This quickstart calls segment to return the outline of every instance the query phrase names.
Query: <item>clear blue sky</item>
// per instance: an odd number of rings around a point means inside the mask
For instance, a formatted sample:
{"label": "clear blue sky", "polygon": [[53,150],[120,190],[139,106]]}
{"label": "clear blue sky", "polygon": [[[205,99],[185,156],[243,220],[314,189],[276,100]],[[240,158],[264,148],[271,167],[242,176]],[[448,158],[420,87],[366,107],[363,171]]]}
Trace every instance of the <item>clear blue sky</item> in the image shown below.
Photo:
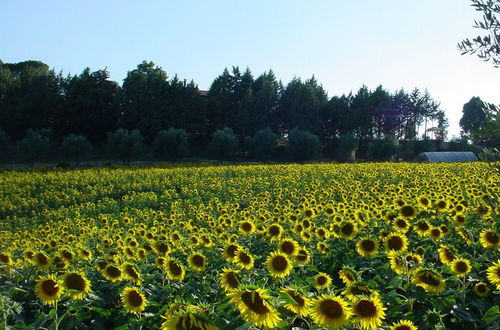
{"label": "clear blue sky", "polygon": [[294,76],[308,78],[314,74],[331,96],[356,91],[363,83],[373,90],[379,83],[391,91],[398,89],[427,88],[433,97],[440,101],[449,118],[451,135],[459,133],[458,123],[463,104],[475,95],[488,102],[500,104],[500,70],[474,56],[461,56],[455,45],[464,38],[476,36],[479,32],[472,27],[474,19],[479,19],[481,15],[470,6],[470,0],[355,0],[296,1],[290,0],[216,1],[166,1],[88,0],[82,1],[60,0],[3,0],[0,9],[0,39],[2,43],[0,59],[6,62],[17,62],[31,59],[40,60],[65,73],[78,74],[88,65],[92,70],[107,68],[112,79],[121,83],[127,73],[143,60],[153,61],[164,69],[171,78],[176,72],[181,78],[194,79],[201,89],[208,89],[213,79],[227,67],[234,65],[251,69],[255,76],[271,68],[285,84]]}

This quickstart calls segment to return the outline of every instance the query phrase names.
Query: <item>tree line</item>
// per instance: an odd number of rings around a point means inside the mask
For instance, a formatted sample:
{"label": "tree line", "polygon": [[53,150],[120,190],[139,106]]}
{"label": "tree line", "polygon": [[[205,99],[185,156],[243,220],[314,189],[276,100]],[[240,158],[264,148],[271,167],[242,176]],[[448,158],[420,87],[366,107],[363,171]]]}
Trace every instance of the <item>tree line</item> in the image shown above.
{"label": "tree line", "polygon": [[[188,155],[228,158],[240,156],[273,159],[312,159],[320,155],[347,160],[378,158],[390,151],[392,156],[396,155],[398,145],[407,144],[414,146],[429,144],[426,129],[434,126],[433,140],[444,140],[448,121],[439,104],[428,92],[417,89],[391,92],[380,86],[373,90],[363,85],[357,92],[329,97],[324,89],[314,76],[309,79],[294,78],[286,84],[277,79],[272,69],[255,77],[249,69],[241,71],[239,67],[224,70],[212,83],[208,91],[200,91],[194,81],[187,82],[177,76],[169,77],[163,69],[151,62],[144,61],[128,72],[122,84],[110,80],[108,71],[84,69],[81,74],[64,76],[40,61],[28,61],[17,63],[4,63],[0,61],[0,132],[0,140],[16,142],[18,150],[38,139],[44,140],[50,145],[66,143],[66,150],[97,147],[118,150],[117,144],[127,145],[129,155],[121,158],[135,158],[146,145],[159,158],[178,158]],[[411,158],[418,150],[414,148],[406,157]]]}

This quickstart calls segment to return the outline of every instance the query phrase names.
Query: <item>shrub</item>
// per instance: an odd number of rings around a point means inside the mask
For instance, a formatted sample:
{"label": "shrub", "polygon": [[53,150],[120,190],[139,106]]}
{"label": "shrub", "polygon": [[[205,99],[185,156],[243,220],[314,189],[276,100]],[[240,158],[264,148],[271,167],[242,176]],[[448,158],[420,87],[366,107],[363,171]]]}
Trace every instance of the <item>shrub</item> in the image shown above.
{"label": "shrub", "polygon": [[208,150],[210,155],[217,158],[226,158],[236,151],[238,144],[238,140],[231,129],[227,128],[222,129],[224,130],[218,130],[212,134],[212,138],[208,146]]}
{"label": "shrub", "polygon": [[277,134],[273,133],[269,127],[267,127],[256,132],[254,136],[250,139],[249,144],[250,152],[251,156],[260,159],[268,159],[272,157],[275,146],[276,147],[278,136]]}
{"label": "shrub", "polygon": [[32,164],[37,160],[42,160],[46,157],[50,147],[52,136],[52,130],[48,128],[33,129],[29,128],[26,133],[26,136],[18,142],[18,149],[21,160],[25,161]]}
{"label": "shrub", "polygon": [[294,160],[303,161],[312,160],[318,158],[321,152],[321,143],[319,137],[307,131],[299,130],[298,128],[294,128],[290,133],[288,137],[288,145],[287,149],[289,157]]}
{"label": "shrub", "polygon": [[355,136],[352,134],[345,134],[340,137],[340,139],[338,149],[338,156],[340,160],[345,161],[349,161],[351,162],[356,160],[356,152],[358,148],[359,143]]}
{"label": "shrub", "polygon": [[130,161],[139,158],[144,152],[143,137],[137,129],[131,131],[121,128],[113,132],[108,133],[108,139],[107,144],[109,153],[117,159],[130,164]]}
{"label": "shrub", "polygon": [[162,130],[158,132],[153,143],[153,149],[156,157],[163,160],[170,159],[175,160],[179,158],[184,157],[188,154],[188,144],[189,134],[183,129],[178,129],[172,128],[168,130]]}
{"label": "shrub", "polygon": [[8,154],[9,154],[9,147],[10,139],[9,137],[4,131],[0,130],[0,159],[6,159]]}
{"label": "shrub", "polygon": [[61,145],[61,150],[64,157],[70,160],[74,160],[78,165],[80,162],[80,160],[84,159],[92,149],[92,146],[87,137],[79,135],[71,134],[66,136],[63,141]]}
{"label": "shrub", "polygon": [[396,139],[392,136],[388,135],[382,139],[373,141],[370,146],[369,152],[371,159],[379,161],[386,161],[393,160],[396,155],[398,151],[398,143]]}

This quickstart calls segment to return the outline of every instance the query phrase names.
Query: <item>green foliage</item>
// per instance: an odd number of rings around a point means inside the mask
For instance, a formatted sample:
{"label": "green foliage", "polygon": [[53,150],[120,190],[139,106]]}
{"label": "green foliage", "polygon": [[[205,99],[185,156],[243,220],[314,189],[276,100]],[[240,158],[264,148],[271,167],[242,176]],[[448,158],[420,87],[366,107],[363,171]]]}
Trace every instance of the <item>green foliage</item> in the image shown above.
{"label": "green foliage", "polygon": [[9,137],[4,131],[0,130],[0,159],[4,159],[5,157],[6,154],[7,156],[9,149],[10,139]]}
{"label": "green foliage", "polygon": [[92,146],[87,137],[79,135],[71,134],[66,136],[61,144],[61,150],[63,154],[67,159],[76,161],[77,165],[84,157],[86,157],[91,150]]}
{"label": "green foliage", "polygon": [[271,159],[272,155],[277,143],[278,135],[272,132],[272,130],[268,127],[257,131],[254,136],[250,139],[249,143],[249,147],[251,156],[260,159]]}
{"label": "green foliage", "polygon": [[210,155],[217,158],[226,158],[236,151],[238,146],[238,140],[231,128],[224,128],[223,130],[219,130],[215,131],[212,135],[212,139],[208,146],[208,150]]}
{"label": "green foliage", "polygon": [[167,159],[176,160],[187,155],[188,153],[189,143],[188,145],[189,134],[183,129],[178,129],[172,128],[168,130],[162,130],[158,132],[153,143],[153,149],[156,157],[166,160]]}
{"label": "green foliage", "polygon": [[370,146],[370,151],[369,149],[370,156],[372,160],[382,161],[386,161],[393,160],[396,155],[398,151],[398,142],[393,136],[387,135],[382,139],[373,141]]}
{"label": "green foliage", "polygon": [[52,130],[48,128],[34,129],[29,128],[26,133],[26,136],[18,142],[17,146],[18,146],[19,155],[22,160],[32,164],[35,160],[44,160],[49,150],[52,138]]}
{"label": "green foliage", "polygon": [[290,158],[294,160],[303,161],[313,160],[318,158],[321,152],[322,147],[321,142],[318,136],[313,134],[308,131],[301,130],[295,127],[290,133],[288,137],[288,144],[287,151]]}
{"label": "green foliage", "polygon": [[338,148],[338,156],[340,160],[345,161],[355,161],[356,159],[356,152],[358,148],[359,142],[353,134],[347,134],[341,135]]}
{"label": "green foliage", "polygon": [[143,138],[141,134],[137,129],[131,131],[121,128],[113,132],[108,133],[108,139],[107,144],[109,153],[117,159],[127,163],[142,156],[144,152]]}
{"label": "green foliage", "polygon": [[462,112],[463,114],[461,119],[459,123],[464,133],[469,134],[474,130],[478,129],[486,124],[486,106],[482,100],[478,97],[472,97],[470,101],[464,104]]}
{"label": "green foliage", "polygon": [[474,27],[485,31],[488,35],[478,36],[470,41],[469,37],[458,44],[458,48],[462,53],[462,55],[469,54],[476,54],[481,59],[485,61],[492,60],[494,67],[500,67],[500,2],[497,0],[472,0],[472,6],[477,11],[482,12],[482,21],[475,21]]}

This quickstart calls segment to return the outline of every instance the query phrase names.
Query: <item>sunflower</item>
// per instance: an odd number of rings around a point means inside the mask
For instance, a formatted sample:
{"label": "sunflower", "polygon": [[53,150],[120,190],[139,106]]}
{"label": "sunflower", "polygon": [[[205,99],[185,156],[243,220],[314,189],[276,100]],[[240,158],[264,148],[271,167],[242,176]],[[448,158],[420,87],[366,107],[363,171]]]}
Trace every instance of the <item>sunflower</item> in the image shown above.
{"label": "sunflower", "polygon": [[8,265],[12,265],[12,257],[10,253],[9,253],[4,252],[0,253],[0,263],[2,263]]}
{"label": "sunflower", "polygon": [[264,326],[270,328],[275,327],[281,320],[278,313],[269,301],[270,297],[265,289],[242,288],[229,292],[230,301],[236,305],[246,322],[251,323],[258,327]]}
{"label": "sunflower", "polygon": [[452,262],[450,266],[451,269],[456,273],[457,277],[463,277],[469,273],[471,269],[471,267],[470,263],[467,259],[461,258],[457,258],[452,261]]}
{"label": "sunflower", "polygon": [[309,263],[311,258],[309,252],[304,248],[300,248],[298,251],[297,255],[295,256],[295,260],[296,260],[298,264],[307,264]]}
{"label": "sunflower", "polygon": [[237,251],[236,258],[236,264],[240,267],[248,270],[254,267],[254,258],[252,255],[241,249]]}
{"label": "sunflower", "polygon": [[330,329],[337,329],[345,326],[349,323],[349,319],[351,315],[351,310],[348,305],[348,303],[341,298],[333,295],[323,295],[316,298],[312,303],[309,313],[314,322],[321,327],[324,327]]}
{"label": "sunflower", "polygon": [[114,265],[110,264],[109,264],[104,268],[103,272],[103,276],[108,280],[112,282],[114,282],[122,280],[123,276],[123,274],[122,270],[118,267]]}
{"label": "sunflower", "polygon": [[54,276],[50,276],[48,277],[43,277],[39,278],[36,284],[35,289],[37,296],[41,300],[43,304],[53,304],[60,300],[62,294],[64,290],[61,281],[56,280]]}
{"label": "sunflower", "polygon": [[309,311],[308,310],[311,304],[311,300],[305,296],[302,292],[297,289],[291,288],[286,288],[281,290],[281,292],[291,297],[294,301],[294,303],[288,301],[284,306],[285,308],[291,311],[300,317],[306,317]]}
{"label": "sunflower", "polygon": [[355,301],[361,296],[369,297],[374,296],[378,297],[379,293],[375,290],[371,288],[367,285],[360,281],[356,281],[348,285],[342,293],[342,295],[346,296],[346,298],[352,301]]}
{"label": "sunflower", "polygon": [[122,266],[123,273],[125,278],[136,285],[139,285],[141,282],[141,277],[139,272],[136,267],[133,264],[127,263]]}
{"label": "sunflower", "polygon": [[206,257],[202,254],[198,252],[195,252],[188,257],[188,262],[189,266],[198,271],[202,271],[206,268],[207,262],[207,261]]}
{"label": "sunflower", "polygon": [[290,273],[293,268],[292,264],[287,255],[282,253],[276,252],[272,252],[268,257],[266,261],[268,269],[272,277],[281,278],[285,277],[290,274]]}
{"label": "sunflower", "polygon": [[358,324],[364,329],[369,329],[381,327],[382,321],[385,317],[385,312],[386,308],[382,304],[378,297],[363,297],[354,302],[352,307],[353,317],[353,323]]}
{"label": "sunflower", "polygon": [[410,228],[410,226],[408,222],[405,218],[399,218],[394,221],[393,226],[394,230],[401,233],[406,233]]}
{"label": "sunflower", "polygon": [[390,328],[390,330],[418,330],[418,329],[414,324],[412,321],[406,320],[401,320],[398,322],[393,324]]}
{"label": "sunflower", "polygon": [[284,238],[286,239],[282,239],[278,246],[279,250],[284,253],[290,256],[295,256],[297,255],[299,251],[299,247],[298,243],[294,240],[289,238]]}
{"label": "sunflower", "polygon": [[240,281],[238,277],[239,270],[235,270],[227,268],[224,268],[222,272],[219,276],[222,288],[227,292],[229,292],[238,288],[240,284]]}
{"label": "sunflower", "polygon": [[487,269],[487,277],[490,282],[494,285],[495,285],[497,290],[500,290],[500,259]]}
{"label": "sunflower", "polygon": [[375,257],[378,251],[378,244],[374,239],[368,238],[365,237],[358,241],[356,245],[356,249],[359,254],[363,257],[367,258],[371,258]]}
{"label": "sunflower", "polygon": [[485,296],[489,293],[489,289],[486,283],[482,282],[478,282],[480,283],[475,284],[474,289],[475,294],[480,297],[484,297]]}
{"label": "sunflower", "polygon": [[136,288],[127,287],[121,292],[121,297],[124,307],[127,311],[136,314],[140,313],[146,308],[147,302],[143,294]]}
{"label": "sunflower", "polygon": [[167,260],[166,265],[166,269],[167,277],[171,280],[183,280],[185,275],[185,270],[183,266],[183,265],[176,260],[171,258]]}
{"label": "sunflower", "polygon": [[460,213],[456,214],[455,214],[452,219],[454,223],[456,223],[458,225],[464,225],[467,221],[467,219],[465,215]]}
{"label": "sunflower", "polygon": [[426,292],[435,293],[440,293],[444,291],[446,286],[445,281],[441,276],[434,271],[429,269],[421,269],[414,274],[412,278],[412,283],[423,288]]}
{"label": "sunflower", "polygon": [[408,240],[406,236],[405,235],[395,234],[389,234],[385,239],[385,246],[387,251],[405,252],[407,250],[408,244]]}
{"label": "sunflower", "polygon": [[483,230],[480,235],[480,242],[483,247],[489,249],[495,249],[499,247],[500,245],[500,241],[499,236],[495,231],[491,230]]}
{"label": "sunflower", "polygon": [[187,330],[219,330],[219,328],[209,323],[206,319],[207,312],[206,308],[195,305],[187,305],[178,303],[174,303],[167,311],[163,317],[165,320],[162,324],[160,330],[178,330],[182,329]]}
{"label": "sunflower", "polygon": [[267,235],[272,239],[279,239],[279,238],[283,233],[284,231],[281,225],[274,223],[275,224],[271,224],[267,229]]}
{"label": "sunflower", "polygon": [[329,287],[331,285],[332,281],[331,277],[328,274],[321,272],[314,276],[314,286],[319,290]]}
{"label": "sunflower", "polygon": [[442,245],[438,248],[438,252],[440,260],[443,264],[450,266],[454,259],[455,260],[457,258],[455,253],[451,248],[444,245]]}
{"label": "sunflower", "polygon": [[246,220],[239,222],[238,228],[239,232],[244,235],[249,235],[254,233],[256,229],[255,225],[252,221]]}
{"label": "sunflower", "polygon": [[63,277],[62,284],[65,290],[71,290],[69,293],[69,297],[72,299],[78,300],[82,299],[90,292],[91,286],[90,282],[83,273],[75,272],[69,272]]}
{"label": "sunflower", "polygon": [[414,218],[417,214],[417,210],[412,206],[410,205],[404,205],[399,209],[399,213],[401,217],[405,218],[410,219]]}
{"label": "sunflower", "polygon": [[33,261],[36,266],[37,267],[42,270],[46,270],[50,267],[51,263],[50,259],[42,252],[37,252],[33,257]]}
{"label": "sunflower", "polygon": [[424,209],[428,209],[431,205],[430,199],[429,198],[424,196],[420,196],[417,200],[419,206]]}
{"label": "sunflower", "polygon": [[241,245],[240,247],[239,245],[230,243],[224,247],[224,256],[226,260],[231,262],[235,260],[237,253],[237,251],[241,249]]}
{"label": "sunflower", "polygon": [[346,239],[350,240],[350,239],[354,238],[358,230],[356,223],[352,221],[344,221],[344,222],[340,224],[339,231],[339,236]]}
{"label": "sunflower", "polygon": [[345,266],[337,273],[344,284],[348,285],[355,282],[359,280],[359,275],[352,266]]}
{"label": "sunflower", "polygon": [[443,234],[440,228],[438,227],[434,227],[434,226],[429,230],[428,234],[433,240],[438,241],[442,238]]}

